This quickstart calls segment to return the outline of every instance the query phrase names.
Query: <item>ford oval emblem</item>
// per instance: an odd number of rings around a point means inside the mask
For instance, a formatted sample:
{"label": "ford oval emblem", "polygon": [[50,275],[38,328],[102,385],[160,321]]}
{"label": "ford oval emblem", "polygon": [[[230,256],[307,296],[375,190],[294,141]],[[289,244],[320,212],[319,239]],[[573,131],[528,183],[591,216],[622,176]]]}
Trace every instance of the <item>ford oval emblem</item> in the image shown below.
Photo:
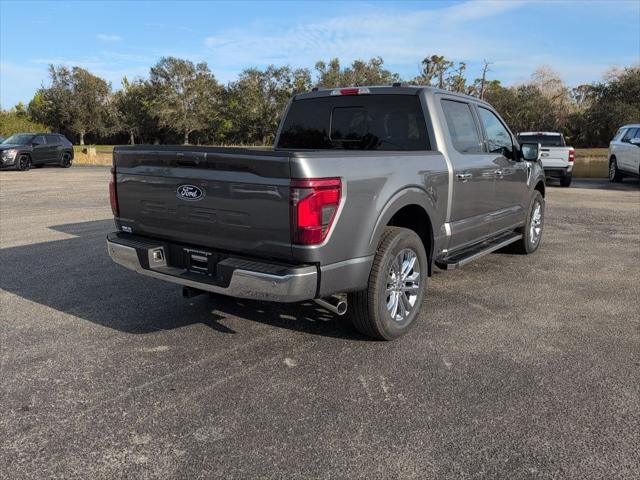
{"label": "ford oval emblem", "polygon": [[202,199],[205,195],[204,191],[198,187],[193,185],[185,184],[178,187],[176,191],[176,195],[179,199],[189,201],[197,201]]}

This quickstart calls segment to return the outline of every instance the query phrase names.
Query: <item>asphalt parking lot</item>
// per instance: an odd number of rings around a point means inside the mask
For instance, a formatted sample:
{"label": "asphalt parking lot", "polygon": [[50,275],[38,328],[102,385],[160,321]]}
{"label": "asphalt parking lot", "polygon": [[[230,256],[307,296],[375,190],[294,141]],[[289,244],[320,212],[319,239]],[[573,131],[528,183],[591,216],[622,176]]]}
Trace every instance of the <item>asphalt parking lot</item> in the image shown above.
{"label": "asphalt parking lot", "polygon": [[614,186],[603,180],[577,180],[570,189],[548,186],[546,226],[541,249],[531,257],[494,253],[460,271],[433,275],[419,322],[409,335],[392,343],[371,342],[355,334],[313,303],[281,305],[202,296],[185,301],[178,287],[138,275],[112,263],[106,254],[105,234],[113,229],[107,191],[108,169],[75,167],[0,173],[0,381],[0,478],[421,478],[640,478],[640,188],[636,180]]}

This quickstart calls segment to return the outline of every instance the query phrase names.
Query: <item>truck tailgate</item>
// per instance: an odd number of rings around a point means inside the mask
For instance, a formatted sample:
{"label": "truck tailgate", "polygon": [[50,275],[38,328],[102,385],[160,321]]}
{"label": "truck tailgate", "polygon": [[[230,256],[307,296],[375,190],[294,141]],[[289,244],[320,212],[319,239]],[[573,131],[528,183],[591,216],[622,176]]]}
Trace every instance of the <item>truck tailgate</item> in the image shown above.
{"label": "truck tailgate", "polygon": [[543,167],[567,167],[569,164],[569,153],[572,148],[570,147],[558,147],[542,146],[541,151],[541,160]]}
{"label": "truck tailgate", "polygon": [[221,250],[285,260],[291,260],[291,244],[289,206],[290,163],[288,153],[260,150],[203,147],[141,146],[137,147],[120,147],[114,150],[119,210],[118,222],[122,229],[139,235]]}

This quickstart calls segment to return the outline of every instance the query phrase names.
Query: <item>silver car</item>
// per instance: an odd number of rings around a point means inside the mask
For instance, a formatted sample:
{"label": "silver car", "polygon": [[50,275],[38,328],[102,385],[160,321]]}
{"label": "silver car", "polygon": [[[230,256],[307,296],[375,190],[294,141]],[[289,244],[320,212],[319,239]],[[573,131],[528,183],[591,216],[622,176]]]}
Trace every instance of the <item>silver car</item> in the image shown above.
{"label": "silver car", "polygon": [[629,124],[620,128],[610,143],[608,152],[609,164],[609,180],[612,182],[620,182],[624,176],[629,176],[640,177],[640,124]]}

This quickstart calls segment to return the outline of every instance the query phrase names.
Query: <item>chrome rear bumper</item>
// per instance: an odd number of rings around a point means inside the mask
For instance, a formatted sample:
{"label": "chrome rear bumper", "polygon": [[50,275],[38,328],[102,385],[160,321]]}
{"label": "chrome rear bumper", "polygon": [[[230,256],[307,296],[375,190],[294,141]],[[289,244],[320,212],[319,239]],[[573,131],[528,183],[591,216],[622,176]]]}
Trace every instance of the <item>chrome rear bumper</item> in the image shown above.
{"label": "chrome rear bumper", "polygon": [[[205,291],[227,295],[232,297],[288,303],[312,299],[316,296],[318,276],[316,266],[305,266],[288,268],[285,274],[276,274],[253,270],[245,267],[265,265],[269,265],[232,258],[223,259],[218,265],[232,269],[231,278],[226,286],[199,280],[198,277],[181,268],[170,267],[166,263],[166,253],[161,245],[152,246],[133,240],[129,242],[125,240],[108,238],[107,243],[108,252],[114,262],[139,273],[150,277]],[[140,260],[141,257],[148,260],[149,267],[143,266]],[[160,250],[163,254],[156,254]]]}

